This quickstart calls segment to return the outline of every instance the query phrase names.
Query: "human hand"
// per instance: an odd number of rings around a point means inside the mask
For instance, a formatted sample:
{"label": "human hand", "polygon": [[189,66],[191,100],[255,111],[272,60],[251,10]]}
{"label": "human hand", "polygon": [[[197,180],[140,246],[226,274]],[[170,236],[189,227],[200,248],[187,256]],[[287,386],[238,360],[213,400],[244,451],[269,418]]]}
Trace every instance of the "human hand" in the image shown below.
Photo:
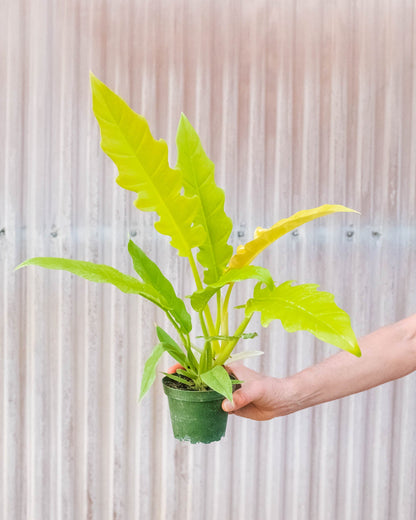
{"label": "human hand", "polygon": [[[287,415],[299,409],[294,398],[294,389],[290,378],[281,379],[265,376],[238,363],[225,367],[227,371],[233,373],[238,380],[244,381],[240,389],[233,392],[233,403],[225,399],[222,404],[223,411],[254,420],[262,421],[269,420],[276,417]],[[168,373],[174,374],[178,368],[183,368],[178,362],[167,370]]]}
{"label": "human hand", "polygon": [[232,367],[227,367],[238,379],[244,381],[244,383],[241,388],[233,393],[233,403],[226,399],[222,402],[222,407],[224,411],[243,417],[260,421],[268,420],[280,416],[287,415],[298,410],[294,389],[290,378],[281,379],[265,376],[248,368],[243,365],[233,363]]}

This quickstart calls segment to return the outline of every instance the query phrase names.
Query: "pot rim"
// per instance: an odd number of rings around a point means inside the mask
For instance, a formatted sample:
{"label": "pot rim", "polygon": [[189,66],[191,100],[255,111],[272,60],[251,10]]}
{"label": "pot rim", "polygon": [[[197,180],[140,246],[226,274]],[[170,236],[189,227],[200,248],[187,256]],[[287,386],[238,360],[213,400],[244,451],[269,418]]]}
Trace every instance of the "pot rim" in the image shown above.
{"label": "pot rim", "polygon": [[164,376],[162,380],[163,387],[164,391],[167,396],[178,400],[198,402],[211,401],[222,400],[226,398],[223,395],[211,389],[209,390],[193,390],[174,388],[167,385],[165,381],[169,381],[169,376]]}

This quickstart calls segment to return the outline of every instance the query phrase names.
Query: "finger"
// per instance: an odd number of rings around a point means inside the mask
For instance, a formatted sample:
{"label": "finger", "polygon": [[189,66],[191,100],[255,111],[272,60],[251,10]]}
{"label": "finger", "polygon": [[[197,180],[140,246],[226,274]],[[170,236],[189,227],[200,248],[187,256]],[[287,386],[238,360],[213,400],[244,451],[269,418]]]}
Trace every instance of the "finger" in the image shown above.
{"label": "finger", "polygon": [[236,362],[228,366],[227,364],[225,367],[228,372],[232,372],[237,378],[242,380],[246,382],[249,382],[254,380],[261,379],[265,376],[251,369],[240,363]]}
{"label": "finger", "polygon": [[238,390],[233,393],[233,400],[232,402],[226,399],[223,401],[222,406],[223,410],[227,412],[234,412],[248,405],[256,399],[260,398],[258,385],[254,384],[250,384],[252,385],[247,385]]}
{"label": "finger", "polygon": [[178,368],[179,369],[183,368],[181,364],[179,363],[177,363],[169,368],[168,367],[167,373],[170,374],[175,374]]}
{"label": "finger", "polygon": [[236,411],[231,413],[239,417],[257,420],[263,420],[261,417],[261,413],[257,407],[253,404],[250,404]]}

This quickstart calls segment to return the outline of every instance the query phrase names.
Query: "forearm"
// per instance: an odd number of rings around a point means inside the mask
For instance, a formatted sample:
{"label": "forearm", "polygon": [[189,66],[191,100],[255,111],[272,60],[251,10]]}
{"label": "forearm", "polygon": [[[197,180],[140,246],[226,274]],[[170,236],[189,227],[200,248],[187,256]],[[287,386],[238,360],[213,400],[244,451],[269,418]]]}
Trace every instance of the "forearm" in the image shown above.
{"label": "forearm", "polygon": [[404,376],[416,370],[416,314],[401,321],[378,330],[360,339],[359,343],[362,353],[361,359],[346,352],[342,352],[331,357],[288,378],[294,395],[295,407],[298,410],[357,393]]}
{"label": "forearm", "polygon": [[232,403],[224,399],[223,409],[241,416],[257,420],[266,420],[293,413],[302,409],[347,396],[404,376],[416,370],[416,314],[401,321],[378,330],[358,340],[363,355],[359,358],[347,352],[342,352],[327,359],[294,375],[284,378],[267,377],[240,365],[233,366],[233,371],[237,378],[246,382],[234,394]]}

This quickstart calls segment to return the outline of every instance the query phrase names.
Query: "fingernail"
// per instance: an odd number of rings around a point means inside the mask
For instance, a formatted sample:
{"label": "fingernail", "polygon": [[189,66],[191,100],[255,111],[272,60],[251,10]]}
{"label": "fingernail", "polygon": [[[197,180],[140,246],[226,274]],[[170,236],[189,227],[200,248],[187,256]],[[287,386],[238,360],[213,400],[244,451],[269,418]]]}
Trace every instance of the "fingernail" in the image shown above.
{"label": "fingernail", "polygon": [[233,402],[232,404],[231,402],[227,400],[223,402],[223,410],[227,412],[230,412],[234,410]]}

